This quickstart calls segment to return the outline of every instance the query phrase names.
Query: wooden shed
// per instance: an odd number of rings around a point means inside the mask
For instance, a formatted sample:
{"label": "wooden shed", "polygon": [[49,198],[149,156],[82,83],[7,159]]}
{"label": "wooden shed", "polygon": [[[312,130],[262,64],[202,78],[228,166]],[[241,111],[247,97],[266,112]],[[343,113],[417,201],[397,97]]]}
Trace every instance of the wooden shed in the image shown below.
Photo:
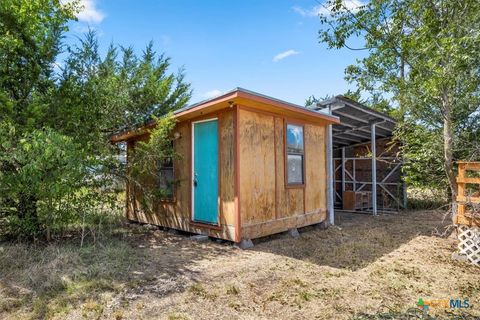
{"label": "wooden shed", "polygon": [[[166,173],[161,175],[165,180],[172,179],[176,182],[169,198],[156,204],[154,212],[143,212],[139,205],[140,194],[134,185],[127,186],[127,219],[182,230],[237,242],[262,237],[291,229],[324,222],[327,217],[327,136],[329,124],[339,123],[338,117],[315,111],[293,104],[240,88],[217,97],[176,111],[173,116],[177,119],[174,148],[182,158],[160,169]],[[148,130],[156,124],[150,123],[139,130],[121,132],[112,138],[112,142],[126,141],[128,152],[134,152],[136,141],[148,139]],[[160,181],[159,185],[165,185],[166,181]]]}

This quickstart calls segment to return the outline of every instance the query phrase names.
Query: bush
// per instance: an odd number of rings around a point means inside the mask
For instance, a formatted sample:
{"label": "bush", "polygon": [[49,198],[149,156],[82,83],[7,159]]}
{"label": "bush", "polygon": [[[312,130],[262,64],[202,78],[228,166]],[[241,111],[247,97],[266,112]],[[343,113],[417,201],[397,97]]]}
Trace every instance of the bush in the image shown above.
{"label": "bush", "polygon": [[[184,107],[191,95],[190,85],[184,81],[184,71],[170,72],[170,58],[155,52],[153,43],[148,44],[140,56],[132,47],[111,45],[104,56],[100,56],[98,38],[92,30],[74,45],[64,44],[64,36],[71,21],[81,9],[79,1],[37,0],[1,0],[0,5],[0,100],[0,233],[16,239],[46,237],[47,239],[73,228],[82,229],[82,237],[89,232],[96,239],[99,229],[107,224],[105,220],[116,203],[116,195],[111,191],[125,175],[124,166],[116,157],[120,148],[109,143],[110,136],[128,128],[136,128],[152,117],[164,117],[168,112]],[[60,60],[62,67],[56,68]]]}
{"label": "bush", "polygon": [[408,209],[415,210],[433,210],[443,208],[449,205],[446,189],[443,189],[410,187],[408,190]]}
{"label": "bush", "polygon": [[2,151],[0,155],[0,163],[2,167],[0,178],[0,217],[4,222],[3,233],[10,237],[20,239],[44,236],[48,238],[64,232],[73,226],[100,225],[105,208],[114,209],[116,202],[113,194],[105,191],[105,185],[109,183],[108,178],[97,179],[98,171],[104,160],[99,160],[85,153],[81,144],[66,136],[60,134],[51,129],[35,130],[27,134],[17,135],[13,127],[5,122],[0,125],[0,144]]}
{"label": "bush", "polygon": [[142,195],[136,199],[141,207],[144,211],[151,212],[155,210],[155,203],[169,197],[169,188],[175,188],[181,182],[173,180],[173,176],[164,187],[160,182],[162,178],[160,169],[164,161],[170,162],[176,160],[181,160],[181,156],[175,152],[173,130],[177,122],[170,113],[165,116],[156,120],[157,124],[150,132],[148,140],[136,142],[135,151],[130,153],[126,171],[126,176],[128,183],[133,184]]}

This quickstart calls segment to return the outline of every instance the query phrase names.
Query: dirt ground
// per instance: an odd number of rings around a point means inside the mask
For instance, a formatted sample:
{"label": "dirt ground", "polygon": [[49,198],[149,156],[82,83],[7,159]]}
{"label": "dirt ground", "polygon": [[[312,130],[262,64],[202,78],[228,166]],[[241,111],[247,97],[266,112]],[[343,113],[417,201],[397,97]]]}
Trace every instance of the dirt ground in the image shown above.
{"label": "dirt ground", "polygon": [[480,319],[480,268],[450,259],[457,243],[452,237],[438,236],[444,231],[443,214],[431,210],[376,216],[343,213],[337,215],[336,226],[324,230],[308,227],[300,230],[300,238],[295,239],[283,234],[255,241],[255,248],[248,250],[235,249],[231,244],[214,241],[197,242],[184,235],[133,225],[127,226],[115,239],[93,248],[82,248],[53,245],[36,248],[35,253],[25,245],[0,243],[0,319],[34,318],[73,319],[95,318],[100,319],[336,319],[368,318],[371,314],[404,312],[415,307],[418,299],[468,299],[471,307],[467,309],[430,308],[430,315],[440,318],[451,318],[455,313]]}

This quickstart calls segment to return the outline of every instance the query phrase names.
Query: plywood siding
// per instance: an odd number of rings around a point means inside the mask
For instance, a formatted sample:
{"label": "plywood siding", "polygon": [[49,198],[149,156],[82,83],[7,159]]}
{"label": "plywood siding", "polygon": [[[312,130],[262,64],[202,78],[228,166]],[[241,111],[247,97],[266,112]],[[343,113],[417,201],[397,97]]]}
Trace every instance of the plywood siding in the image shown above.
{"label": "plywood siding", "polygon": [[305,199],[305,212],[308,213],[326,209],[327,202],[326,197],[326,184],[327,180],[326,167],[326,128],[322,126],[318,126],[306,124],[304,128],[305,140],[305,148],[306,152],[305,156],[306,178]]}
{"label": "plywood siding", "polygon": [[[163,226],[195,233],[206,233],[211,236],[234,241],[235,230],[234,225],[235,218],[234,197],[234,143],[233,110],[228,110],[221,113],[203,116],[212,118],[217,117],[219,122],[219,173],[220,181],[219,198],[220,228],[214,229],[191,224],[191,152],[192,148],[191,139],[191,121],[179,122],[174,130],[180,134],[180,138],[175,141],[175,149],[180,158],[174,161],[175,171],[175,178],[177,182],[174,202],[158,202],[154,204],[154,212],[145,212],[141,205],[142,198],[141,187],[128,186],[129,199],[127,209],[127,217],[131,220]],[[143,187],[153,183],[151,177],[145,177],[142,182]],[[131,153],[134,142],[129,143]]]}
{"label": "plywood siding", "polygon": [[[127,182],[126,187],[126,216],[128,220],[136,220],[135,213],[135,189],[133,184]],[[128,141],[127,144],[127,162],[130,161],[131,157],[133,153],[135,142],[133,141]]]}
{"label": "plywood siding", "polygon": [[[255,112],[248,108],[239,107],[237,121],[238,133],[234,126],[234,108],[229,110],[178,123],[175,130],[182,137],[175,142],[175,149],[181,158],[175,161],[175,176],[178,183],[175,195],[175,203],[156,203],[154,212],[146,213],[141,210],[141,189],[130,185],[127,189],[129,199],[127,215],[129,219],[141,222],[154,224],[196,233],[206,233],[211,236],[235,241],[235,228],[237,220],[235,209],[236,161],[239,167],[238,190],[241,226],[240,238],[256,238],[287,230],[321,222],[326,218],[326,171],[325,126],[317,124],[304,123],[305,163],[305,186],[285,186],[285,124],[296,119],[286,119],[281,115],[264,112]],[[204,119],[218,117],[219,125],[219,198],[220,226],[216,229],[199,226],[191,223],[191,121]],[[152,183],[147,177],[144,183]],[[238,156],[235,151],[238,142]]]}
{"label": "plywood siding", "polygon": [[241,108],[239,116],[240,130],[240,191],[242,234],[242,238],[255,238],[287,230],[321,222],[326,219],[326,165],[325,126],[304,123],[305,163],[305,185],[293,187],[285,185],[285,124],[289,122],[298,123],[295,119],[286,119],[279,115],[259,112],[255,112],[248,108]]}
{"label": "plywood siding", "polygon": [[292,216],[264,222],[253,225],[245,226],[242,225],[242,237],[245,239],[252,239],[286,231],[287,230],[293,228],[298,228],[315,224],[317,224],[325,220],[325,214],[322,210],[317,213],[313,213],[297,215]]}
{"label": "plywood siding", "polygon": [[271,220],[275,218],[275,170],[274,117],[267,115],[244,110],[240,110],[239,115],[239,144],[240,152],[239,156],[240,164],[240,191],[241,207],[240,205],[242,225],[249,225]]}
{"label": "plywood siding", "polygon": [[191,144],[190,123],[188,122],[178,123],[175,131],[181,135],[181,138],[175,141],[175,151],[179,154],[180,158],[174,161],[175,171],[175,178],[178,184],[176,188],[176,210],[175,214],[185,219],[189,219],[191,215],[190,206],[190,187],[191,181],[190,162]]}
{"label": "plywood siding", "polygon": [[285,183],[285,145],[284,147],[285,123],[287,121],[282,118],[276,117],[275,131],[276,131],[276,173],[277,178],[276,181],[276,189],[277,217],[278,219],[295,215],[304,214],[304,191],[303,187],[295,188],[286,188]]}
{"label": "plywood siding", "polygon": [[235,223],[235,206],[234,202],[235,198],[234,188],[235,184],[235,176],[234,165],[235,167],[234,150],[235,145],[234,136],[233,111],[228,111],[219,115],[219,119],[220,141],[219,145],[220,153],[220,160],[219,171],[221,183],[219,192],[220,194],[220,210],[221,224],[224,224],[233,226]]}
{"label": "plywood siding", "polygon": [[276,161],[275,165],[276,171],[276,219],[280,218],[285,217],[289,215],[289,204],[290,200],[285,188],[285,159],[284,155],[285,151],[284,146],[284,126],[285,126],[283,118],[275,117],[275,157]]}

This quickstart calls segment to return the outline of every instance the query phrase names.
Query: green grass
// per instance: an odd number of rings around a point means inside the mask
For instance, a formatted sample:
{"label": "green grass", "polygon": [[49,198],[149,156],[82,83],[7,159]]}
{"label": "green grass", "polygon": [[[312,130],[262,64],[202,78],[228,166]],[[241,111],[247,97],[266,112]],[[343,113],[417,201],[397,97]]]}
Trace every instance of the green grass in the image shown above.
{"label": "green grass", "polygon": [[145,251],[131,245],[126,241],[120,241],[113,237],[95,245],[89,245],[82,247],[75,241],[44,244],[0,243],[2,254],[0,261],[0,288],[4,288],[0,293],[0,319],[3,313],[26,311],[29,318],[50,318],[56,315],[66,314],[70,310],[84,304],[83,314],[89,315],[101,313],[101,295],[107,292],[118,292],[132,281],[130,270],[140,265],[145,258]]}

